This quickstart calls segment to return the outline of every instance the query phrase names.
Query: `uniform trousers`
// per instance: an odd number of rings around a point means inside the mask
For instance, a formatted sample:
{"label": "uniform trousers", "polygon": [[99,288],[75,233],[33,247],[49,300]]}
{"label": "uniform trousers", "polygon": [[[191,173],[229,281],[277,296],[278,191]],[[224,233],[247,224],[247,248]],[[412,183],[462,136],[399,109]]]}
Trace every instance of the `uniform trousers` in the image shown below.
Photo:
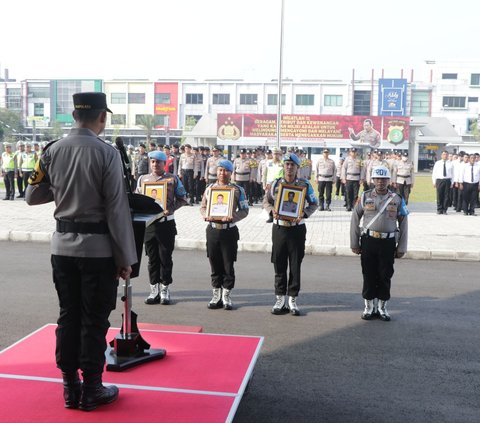
{"label": "uniform trousers", "polygon": [[407,204],[408,204],[409,197],[411,189],[411,184],[406,184],[406,182],[402,183],[404,184],[397,184],[397,192],[404,200],[406,205]]}
{"label": "uniform trousers", "polygon": [[358,196],[359,188],[359,181],[355,180],[347,180],[346,183],[346,193],[347,209],[353,209],[356,200]]}
{"label": "uniform trousers", "polygon": [[15,184],[14,186],[15,180],[15,172],[13,171],[6,171],[4,177],[4,181],[6,192],[6,196],[5,198],[9,199],[13,199],[15,194]]}
{"label": "uniform trousers", "polygon": [[213,288],[224,288],[230,290],[234,288],[235,282],[234,262],[236,261],[238,248],[239,232],[236,226],[225,229],[216,229],[209,225],[206,229],[207,251],[207,256],[209,260],[211,268],[211,282]]}
{"label": "uniform trousers", "polygon": [[250,194],[251,190],[250,181],[235,181],[235,183],[243,188],[245,192],[245,194],[250,203],[251,203]]}
{"label": "uniform trousers", "polygon": [[474,215],[476,203],[477,198],[479,183],[469,183],[463,182],[463,209],[464,213],[470,214]]}
{"label": "uniform trousers", "polygon": [[319,203],[321,207],[324,205],[325,199],[326,201],[327,206],[331,204],[331,198],[333,182],[331,181],[318,181]]}
{"label": "uniform trousers", "polygon": [[345,186],[342,182],[340,177],[337,176],[335,180],[335,188],[336,186],[335,195],[337,196],[341,195],[342,197],[345,196]]}
{"label": "uniform trousers", "polygon": [[175,244],[175,237],[177,233],[175,220],[169,220],[171,221],[159,222],[152,224],[146,228],[144,241],[146,254],[148,258],[148,265],[149,279],[151,286],[160,283],[168,286],[173,282],[172,277],[173,263],[172,256]]}
{"label": "uniform trousers", "polygon": [[[301,272],[301,264],[303,260],[305,252],[306,230],[306,225],[304,224],[288,227],[273,224],[272,229],[272,248],[271,261],[274,265],[275,279],[275,295],[287,295],[297,297],[300,290]],[[287,276],[287,268],[288,270],[288,279]]]}
{"label": "uniform trousers", "polygon": [[22,175],[24,186],[25,187],[29,186],[28,185],[28,180],[30,177],[32,173],[32,171],[22,171]]}
{"label": "uniform trousers", "polygon": [[440,212],[446,212],[449,206],[450,201],[449,196],[451,183],[451,179],[444,178],[446,179],[436,179],[436,189],[437,211]]}
{"label": "uniform trousers", "polygon": [[371,300],[375,298],[386,301],[390,299],[391,279],[394,273],[394,258],[396,247],[396,243],[395,238],[385,239],[380,239],[374,238],[364,235],[361,239],[361,262],[363,278],[363,284],[362,295],[364,299]]}
{"label": "uniform trousers", "polygon": [[182,169],[181,173],[182,175],[182,181],[186,191],[190,199],[190,203],[193,204],[194,200],[194,178],[193,180],[194,173],[193,169]]}
{"label": "uniform trousers", "polygon": [[199,173],[198,171],[197,176],[194,180],[195,186],[195,198],[196,202],[200,202],[201,200],[206,187],[206,183],[204,178],[203,180],[200,175],[200,171]]}
{"label": "uniform trousers", "polygon": [[24,188],[23,177],[18,174],[16,178],[17,182],[17,187],[19,194],[20,197],[24,197]]}
{"label": "uniform trousers", "polygon": [[102,373],[105,361],[106,335],[110,324],[108,319],[111,312],[115,308],[117,295],[118,281],[115,277],[116,268],[113,258],[97,258],[71,257],[52,255],[51,259],[53,278],[59,301],[60,310],[56,332],[56,363],[58,368],[65,372],[73,372],[80,368],[84,373],[93,375]]}

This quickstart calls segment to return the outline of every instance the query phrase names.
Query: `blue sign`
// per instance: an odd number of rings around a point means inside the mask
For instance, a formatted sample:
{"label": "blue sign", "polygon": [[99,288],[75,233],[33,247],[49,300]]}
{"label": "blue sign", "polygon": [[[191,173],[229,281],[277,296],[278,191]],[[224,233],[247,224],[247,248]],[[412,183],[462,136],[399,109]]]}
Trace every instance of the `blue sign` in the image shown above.
{"label": "blue sign", "polygon": [[406,106],[407,84],[407,79],[379,79],[379,93],[378,116],[406,116]]}

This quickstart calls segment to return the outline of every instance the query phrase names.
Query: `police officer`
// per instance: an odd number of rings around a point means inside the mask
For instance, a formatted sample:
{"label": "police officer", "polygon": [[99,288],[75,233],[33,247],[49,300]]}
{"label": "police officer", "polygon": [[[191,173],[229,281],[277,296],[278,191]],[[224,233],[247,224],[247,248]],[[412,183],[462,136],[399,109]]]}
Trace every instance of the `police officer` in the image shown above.
{"label": "police officer", "polygon": [[144,242],[145,240],[145,250],[148,257],[148,268],[150,284],[150,294],[145,300],[146,304],[161,304],[166,305],[170,304],[170,294],[169,287],[173,281],[172,277],[173,263],[172,256],[175,244],[175,239],[177,232],[174,217],[174,212],[181,207],[187,204],[186,193],[182,183],[178,177],[165,171],[167,157],[165,153],[156,150],[149,153],[151,173],[140,177],[138,183],[137,192],[141,193],[146,182],[154,182],[167,181],[166,206],[164,206],[164,217],[157,220],[146,228]]}
{"label": "police officer", "polygon": [[16,166],[15,153],[12,152],[12,146],[9,142],[4,142],[4,147],[5,151],[2,153],[1,160],[1,171],[4,181],[6,192],[5,198],[2,200],[14,200],[15,196],[15,176]]}
{"label": "police officer", "polygon": [[401,161],[396,161],[393,167],[392,184],[396,191],[404,200],[406,205],[408,205],[409,196],[413,187],[414,183],[414,167],[412,162],[408,160],[408,152],[405,151],[402,155]]}
{"label": "police officer", "polygon": [[342,182],[345,184],[346,194],[347,211],[352,211],[355,202],[358,196],[359,188],[364,179],[364,169],[361,160],[357,156],[357,149],[353,146],[350,150],[349,155],[344,161],[342,169]]}
{"label": "police officer", "polygon": [[325,210],[325,199],[326,201],[326,210],[331,211],[330,207],[331,201],[332,189],[333,183],[336,173],[336,169],[335,164],[333,160],[329,158],[329,150],[324,148],[323,153],[323,157],[319,158],[319,159],[316,165],[316,175],[318,183],[319,201],[320,209],[321,211]]}
{"label": "police officer", "polygon": [[[200,211],[204,219],[208,224],[206,229],[207,253],[211,268],[211,282],[213,289],[213,297],[207,305],[209,309],[216,309],[222,307],[227,310],[231,310],[233,306],[231,298],[231,291],[235,285],[234,263],[237,257],[239,233],[236,223],[247,216],[249,211],[247,199],[243,188],[230,182],[233,166],[231,162],[223,159],[217,164],[217,181],[207,187],[203,196]],[[233,197],[233,208],[231,216],[214,217],[208,210],[208,205],[211,201],[212,189],[223,189],[231,189],[230,193]]]}
{"label": "police officer", "polygon": [[38,158],[36,154],[32,149],[32,145],[30,143],[26,143],[24,152],[20,154],[20,158],[18,162],[19,170],[18,169],[19,174],[23,179],[23,187],[27,187],[28,183],[28,179],[29,179],[34,169],[36,162]]}
{"label": "police officer", "polygon": [[[126,279],[131,273],[131,266],[137,262],[137,256],[128,200],[126,193],[120,156],[117,149],[97,137],[105,129],[108,110],[104,93],[78,93],[73,95],[74,110],[73,115],[76,125],[67,137],[51,143],[45,148],[26,189],[26,200],[29,205],[41,204],[52,201],[56,204],[54,215],[58,223],[51,242],[53,277],[60,304],[60,312],[56,334],[56,362],[63,374],[65,407],[91,411],[99,405],[114,402],[118,396],[118,388],[114,386],[103,387],[102,383],[109,315],[115,307],[119,277]],[[83,371],[83,385],[78,377],[78,368]]]}
{"label": "police officer", "polygon": [[207,159],[205,166],[205,170],[204,172],[206,180],[207,178],[207,183],[210,184],[214,183],[217,179],[217,167],[219,162],[224,159],[220,155],[220,150],[218,146],[213,146],[212,151],[213,155]]}
{"label": "police officer", "polygon": [[18,193],[17,198],[24,198],[25,195],[24,190],[23,176],[21,174],[21,168],[20,164],[22,155],[25,151],[25,143],[21,140],[17,142],[16,147],[15,155],[16,165],[15,171]]}
{"label": "police officer", "polygon": [[183,184],[187,194],[189,198],[190,205],[193,206],[195,201],[194,180],[195,156],[196,155],[192,152],[192,148],[190,144],[184,144],[184,152],[180,156],[178,167],[178,174]]}
{"label": "police officer", "polygon": [[[293,152],[284,156],[284,176],[275,180],[265,195],[263,206],[267,211],[273,215],[272,236],[272,249],[271,260],[274,265],[275,277],[275,287],[276,301],[271,311],[274,314],[283,314],[287,309],[286,295],[288,295],[288,308],[291,314],[297,316],[300,312],[296,301],[300,288],[300,270],[305,251],[306,230],[305,221],[318,207],[318,201],[315,195],[313,187],[307,179],[296,178],[297,172],[301,164],[300,160]],[[279,189],[282,184],[294,185],[305,190],[305,206],[299,216],[287,221],[274,207],[277,195],[282,195],[283,190]],[[290,271],[287,276],[288,266]]]}
{"label": "police officer", "polygon": [[252,170],[250,166],[250,160],[247,156],[247,149],[243,148],[240,151],[240,157],[236,158],[233,163],[233,181],[244,189],[248,199],[250,200],[250,182]]}
{"label": "police officer", "polygon": [[[363,286],[362,295],[365,301],[365,308],[361,317],[365,320],[369,320],[378,314],[382,320],[389,321],[390,317],[385,305],[390,298],[391,281],[394,271],[394,259],[403,257],[407,250],[408,230],[408,211],[402,198],[387,188],[390,177],[390,170],[383,165],[372,169],[372,180],[375,187],[371,190],[364,192],[356,205],[351,217],[350,238],[351,249],[356,254],[360,254],[363,278]],[[362,229],[358,226],[363,216]]]}
{"label": "police officer", "polygon": [[149,166],[148,155],[146,151],[146,146],[142,143],[139,144],[138,152],[133,168],[133,172],[135,180],[135,185],[138,186],[138,181],[141,176],[149,173]]}

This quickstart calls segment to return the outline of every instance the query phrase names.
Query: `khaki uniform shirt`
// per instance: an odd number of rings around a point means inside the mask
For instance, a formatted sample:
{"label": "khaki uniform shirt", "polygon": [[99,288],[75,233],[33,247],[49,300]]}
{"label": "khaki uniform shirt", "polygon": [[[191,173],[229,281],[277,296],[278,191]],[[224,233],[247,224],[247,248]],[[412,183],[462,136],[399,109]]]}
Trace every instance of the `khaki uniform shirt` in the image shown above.
{"label": "khaki uniform shirt", "polygon": [[336,174],[336,167],[334,161],[331,159],[325,159],[324,157],[320,157],[316,165],[316,176],[318,181],[334,181]]}
{"label": "khaki uniform shirt", "polygon": [[235,158],[233,165],[234,169],[233,174],[233,179],[237,182],[243,182],[250,181],[251,175],[250,159],[244,158],[246,159],[239,158]]}
{"label": "khaki uniform shirt", "polygon": [[217,171],[218,163],[223,159],[221,156],[215,157],[213,156],[208,158],[206,162],[204,174],[206,179],[211,180],[215,179],[216,181],[217,175]]}
{"label": "khaki uniform shirt", "polygon": [[342,169],[342,177],[341,175],[342,180],[348,180],[359,181],[364,179],[364,172],[361,159],[357,158],[353,158],[349,155],[345,160]]}
{"label": "khaki uniform shirt", "polygon": [[398,161],[396,165],[393,169],[392,180],[394,182],[401,185],[405,184],[409,185],[413,185],[414,181],[414,167],[412,162],[405,161]]}

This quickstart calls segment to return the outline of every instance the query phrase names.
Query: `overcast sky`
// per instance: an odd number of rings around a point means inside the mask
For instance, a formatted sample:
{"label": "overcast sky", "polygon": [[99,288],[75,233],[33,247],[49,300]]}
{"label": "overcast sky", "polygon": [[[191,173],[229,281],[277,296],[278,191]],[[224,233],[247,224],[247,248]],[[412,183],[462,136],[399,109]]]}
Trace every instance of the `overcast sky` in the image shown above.
{"label": "overcast sky", "polygon": [[[84,0],[76,2],[57,0],[14,0],[1,3],[0,46],[0,72],[3,77],[5,67],[9,69],[10,77],[18,79],[112,78],[191,79],[237,78],[262,81],[279,78],[280,20],[281,0]],[[386,77],[400,77],[400,69],[404,69],[409,77],[411,69],[420,70],[425,60],[480,60],[477,30],[480,13],[480,2],[476,0],[457,0],[453,2],[430,0],[285,0],[283,76],[293,79],[349,79],[355,67],[356,77],[369,77],[373,68],[377,77],[384,68]]]}

